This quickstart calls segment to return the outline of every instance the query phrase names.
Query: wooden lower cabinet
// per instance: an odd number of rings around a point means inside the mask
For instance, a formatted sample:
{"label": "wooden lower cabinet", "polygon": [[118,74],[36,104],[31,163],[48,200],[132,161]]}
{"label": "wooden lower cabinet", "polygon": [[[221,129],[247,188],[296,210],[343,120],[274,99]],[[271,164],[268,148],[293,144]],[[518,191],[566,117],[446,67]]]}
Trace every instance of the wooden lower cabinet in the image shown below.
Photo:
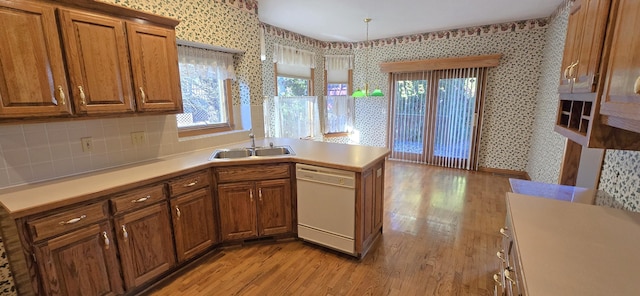
{"label": "wooden lower cabinet", "polygon": [[271,235],[288,233],[292,231],[292,219],[291,188],[289,179],[280,179],[276,180],[272,180],[256,182],[256,187],[258,191],[258,205],[257,209],[258,219],[258,233],[261,235]]}
{"label": "wooden lower cabinet", "polygon": [[179,262],[183,262],[205,251],[214,244],[218,242],[217,235],[215,213],[209,186],[196,191],[175,198],[170,201],[172,215],[174,235],[175,239],[177,256]]}
{"label": "wooden lower cabinet", "polygon": [[290,233],[292,229],[291,190],[290,179],[271,180],[248,182],[237,182],[218,185],[218,196],[220,212],[221,230],[222,240],[227,241]]}
{"label": "wooden lower cabinet", "polygon": [[114,217],[114,225],[117,234],[118,248],[120,253],[122,269],[126,290],[130,290],[147,282],[172,268],[176,263],[175,253],[172,238],[173,238],[168,209],[166,202],[161,202],[135,211]]}
{"label": "wooden lower cabinet", "polygon": [[356,197],[357,208],[360,208],[360,211],[356,210],[356,225],[361,235],[356,234],[356,252],[362,256],[366,253],[382,229],[384,213],[384,200],[383,196],[384,186],[384,161],[382,161],[361,173],[360,178],[359,196]]}
{"label": "wooden lower cabinet", "polygon": [[235,183],[225,184],[218,186],[218,200],[219,200],[221,236],[223,241],[251,238],[258,236],[256,207],[254,196],[254,182],[239,182]]}
{"label": "wooden lower cabinet", "polygon": [[34,245],[34,250],[44,290],[44,294],[49,295],[118,295],[123,293],[123,289],[117,257],[115,243],[112,232],[112,228],[108,221],[103,221],[55,238],[50,239]]}

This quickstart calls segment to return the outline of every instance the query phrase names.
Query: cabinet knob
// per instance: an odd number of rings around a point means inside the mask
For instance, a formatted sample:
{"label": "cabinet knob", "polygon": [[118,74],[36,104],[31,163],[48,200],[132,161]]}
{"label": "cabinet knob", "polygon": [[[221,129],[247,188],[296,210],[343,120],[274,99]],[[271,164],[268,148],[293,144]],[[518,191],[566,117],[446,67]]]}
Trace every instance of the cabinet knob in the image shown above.
{"label": "cabinet knob", "polygon": [[640,75],[636,80],[634,86],[634,93],[640,95]]}
{"label": "cabinet knob", "polygon": [[87,105],[86,100],[86,96],[84,90],[82,86],[78,86],[80,98],[81,98],[82,105]]}
{"label": "cabinet knob", "polygon": [[181,216],[181,212],[178,206],[177,205],[175,206],[177,219],[179,220]]}
{"label": "cabinet knob", "polygon": [[501,259],[502,262],[505,262],[506,260],[504,256],[504,251],[502,250],[503,251],[498,251],[496,254],[496,256],[500,259]]}
{"label": "cabinet knob", "polygon": [[60,85],[56,88],[58,89],[59,97],[60,100],[62,105],[66,105],[66,97],[63,89],[61,85]]}
{"label": "cabinet knob", "polygon": [[125,225],[122,225],[121,227],[122,231],[122,235],[123,239],[125,242],[129,240],[128,239],[129,236]]}
{"label": "cabinet knob", "polygon": [[143,89],[143,87],[140,87],[139,89],[141,94],[141,98],[143,103],[146,103],[146,95]]}
{"label": "cabinet knob", "polygon": [[105,247],[105,249],[109,249],[110,245],[110,241],[109,239],[106,231],[103,231],[102,233],[104,241]]}
{"label": "cabinet knob", "polygon": [[253,189],[251,189],[250,192],[250,199],[252,203],[253,201]]}
{"label": "cabinet knob", "polygon": [[259,201],[262,202],[263,201],[262,196],[262,190],[260,187],[259,192]]}

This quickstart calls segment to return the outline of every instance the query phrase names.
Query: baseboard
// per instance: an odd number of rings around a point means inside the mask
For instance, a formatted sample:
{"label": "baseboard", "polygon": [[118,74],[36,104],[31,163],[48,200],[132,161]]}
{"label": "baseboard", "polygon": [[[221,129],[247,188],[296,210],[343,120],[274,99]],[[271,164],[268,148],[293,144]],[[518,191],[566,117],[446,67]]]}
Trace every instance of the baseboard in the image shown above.
{"label": "baseboard", "polygon": [[531,180],[530,176],[529,175],[526,171],[520,171],[504,169],[491,168],[483,167],[479,167],[478,170],[480,172],[490,173],[500,175],[502,175],[514,177],[521,179],[527,180]]}

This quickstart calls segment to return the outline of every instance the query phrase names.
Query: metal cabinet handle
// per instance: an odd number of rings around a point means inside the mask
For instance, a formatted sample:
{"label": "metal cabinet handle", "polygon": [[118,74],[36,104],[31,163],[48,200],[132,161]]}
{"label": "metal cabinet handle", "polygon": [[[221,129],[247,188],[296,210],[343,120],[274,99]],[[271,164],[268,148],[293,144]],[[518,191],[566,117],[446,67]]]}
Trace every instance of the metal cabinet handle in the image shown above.
{"label": "metal cabinet handle", "polygon": [[262,190],[260,187],[259,192],[259,201],[262,202],[263,201],[262,196]]}
{"label": "metal cabinet handle", "polygon": [[199,181],[195,180],[190,183],[183,185],[183,187],[190,187],[194,186],[198,184],[198,182]]}
{"label": "metal cabinet handle", "polygon": [[176,205],[175,207],[176,211],[176,215],[178,219],[179,220],[181,216],[181,212],[178,206]]}
{"label": "metal cabinet handle", "polygon": [[251,189],[250,192],[250,199],[252,203],[253,201],[253,189]]}
{"label": "metal cabinet handle", "polygon": [[500,231],[500,232],[504,237],[509,238],[511,237],[507,234],[506,233],[508,229],[507,227],[503,227],[505,228],[501,228]]}
{"label": "metal cabinet handle", "polygon": [[137,199],[132,200],[131,202],[134,203],[139,203],[144,202],[151,198],[151,197],[149,194],[148,196]]}
{"label": "metal cabinet handle", "polygon": [[146,103],[146,95],[143,89],[143,87],[140,87],[139,89],[141,93],[142,102],[145,103]]}
{"label": "metal cabinet handle", "polygon": [[71,219],[67,221],[63,221],[59,222],[59,225],[64,225],[73,224],[78,222],[87,217],[86,215],[81,215],[81,216]]}
{"label": "metal cabinet handle", "polygon": [[511,283],[515,283],[515,280],[511,278],[511,271],[513,271],[509,268],[505,268],[504,273],[505,278],[509,280]]}
{"label": "metal cabinet handle", "polygon": [[634,92],[635,94],[640,95],[640,75],[636,80],[634,86]]}
{"label": "metal cabinet handle", "polygon": [[106,249],[108,250],[110,246],[110,241],[109,239],[106,231],[103,231],[102,234],[104,240],[105,248]]}
{"label": "metal cabinet handle", "polygon": [[60,84],[57,88],[59,93],[59,97],[62,105],[66,105],[66,97],[61,85]]}
{"label": "metal cabinet handle", "polygon": [[82,86],[78,86],[80,96],[82,104],[86,106],[87,105],[86,100],[86,96],[84,90]]}
{"label": "metal cabinet handle", "polygon": [[498,251],[496,254],[499,259],[501,259],[502,262],[506,262],[505,256],[504,255],[504,251],[502,250],[503,251]]}
{"label": "metal cabinet handle", "polygon": [[575,67],[579,64],[579,60],[577,61],[570,66],[569,71],[569,78],[575,79],[577,77],[574,77],[574,73]]}
{"label": "metal cabinet handle", "polygon": [[125,242],[127,241],[129,236],[125,225],[122,225],[121,227],[122,231],[122,235],[123,239]]}
{"label": "metal cabinet handle", "polygon": [[502,287],[502,283],[500,279],[500,274],[494,274],[493,277],[493,279],[498,286]]}
{"label": "metal cabinet handle", "polygon": [[565,80],[569,80],[570,79],[569,76],[569,70],[571,66],[572,65],[570,65],[566,67],[564,71],[564,76]]}

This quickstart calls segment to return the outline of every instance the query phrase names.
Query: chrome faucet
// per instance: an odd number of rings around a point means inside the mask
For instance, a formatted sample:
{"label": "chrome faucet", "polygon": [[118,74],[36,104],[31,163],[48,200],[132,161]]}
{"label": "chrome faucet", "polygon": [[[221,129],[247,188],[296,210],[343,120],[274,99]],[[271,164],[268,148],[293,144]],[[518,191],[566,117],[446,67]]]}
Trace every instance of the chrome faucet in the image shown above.
{"label": "chrome faucet", "polygon": [[249,137],[251,140],[251,147],[252,151],[255,151],[256,146],[255,145],[255,136],[252,131],[252,129],[250,129],[250,132]]}

